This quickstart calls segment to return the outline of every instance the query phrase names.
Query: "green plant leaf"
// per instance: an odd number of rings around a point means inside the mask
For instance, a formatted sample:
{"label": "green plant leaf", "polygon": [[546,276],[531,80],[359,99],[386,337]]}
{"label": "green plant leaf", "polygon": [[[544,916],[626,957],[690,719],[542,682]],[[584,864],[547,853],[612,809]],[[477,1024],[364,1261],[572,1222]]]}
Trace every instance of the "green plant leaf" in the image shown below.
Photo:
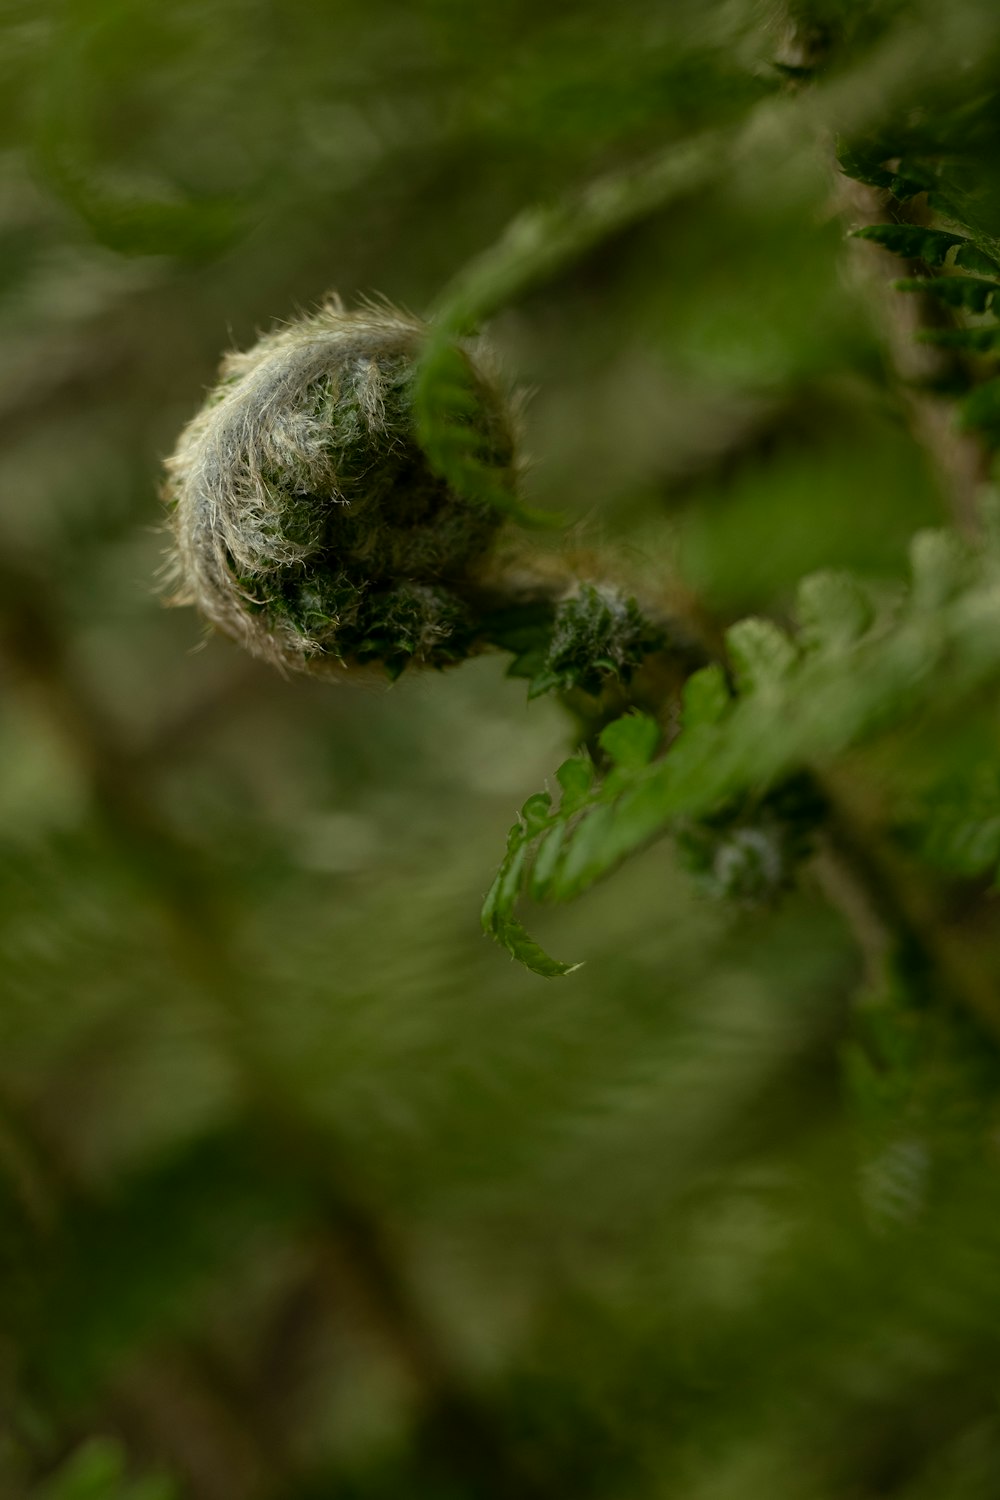
{"label": "green plant leaf", "polygon": [[641,713],[631,713],[609,723],[599,735],[599,743],[615,766],[627,771],[635,771],[647,765],[654,755],[660,736],[659,727],[653,719]]}
{"label": "green plant leaf", "polygon": [[471,420],[480,405],[469,362],[460,346],[449,336],[436,329],[419,363],[413,389],[413,407],[419,441],[432,467],[464,498],[491,506],[527,526],[561,526],[560,518],[524,507],[515,492],[513,469],[497,463],[488,446],[481,424]]}
{"label": "green plant leaf", "polygon": [[726,634],[726,648],[734,666],[739,690],[744,693],[772,687],[782,679],[795,662],[797,651],[794,642],[772,621],[761,618],[748,618],[731,627]]}
{"label": "green plant leaf", "polygon": [[837,142],[837,161],[842,172],[852,179],[873,187],[889,188],[894,178],[894,173],[886,168],[884,163],[892,153],[881,143],[876,141]]}
{"label": "green plant leaf", "polygon": [[548,802],[548,794],[540,794],[539,799],[530,799],[524,806],[532,808],[532,820],[529,824],[522,817],[510,831],[506,856],[485,899],[481,915],[481,921],[484,932],[495,939],[516,960],[531,971],[547,978],[558,977],[571,973],[577,965],[566,964],[552,958],[528,933],[514,913],[514,908],[531,868],[531,840],[539,834],[545,835],[560,824],[553,816],[543,820],[535,815],[541,813],[542,797]]}
{"label": "green plant leaf", "polygon": [[993,324],[980,327],[929,329],[920,329],[917,334],[919,341],[947,348],[963,350],[972,353],[992,353],[1000,351],[1000,324]]}
{"label": "green plant leaf", "polygon": [[718,664],[712,664],[693,673],[686,679],[682,692],[682,725],[690,731],[700,725],[712,725],[718,722],[730,707],[732,698],[723,668]]}
{"label": "green plant leaf", "polygon": [[986,382],[976,388],[960,403],[960,422],[965,429],[980,431],[991,446],[1000,447],[1000,377]]}
{"label": "green plant leaf", "polygon": [[990,276],[1000,271],[1000,262],[977,246],[972,240],[965,236],[919,225],[890,223],[870,225],[851,232],[853,237],[873,242],[903,258],[922,261],[932,269],[942,269],[950,258],[953,265],[968,271]]}
{"label": "green plant leaf", "polygon": [[1000,289],[1000,283],[978,277],[956,275],[935,278],[919,277],[901,279],[895,283],[897,290],[908,292],[921,292],[932,296],[950,307],[978,314],[985,313],[991,306],[995,295]]}
{"label": "green plant leaf", "polygon": [[847,176],[871,186],[889,190],[899,201],[907,201],[922,192],[933,193],[939,182],[939,175],[936,169],[918,156],[900,156],[899,145],[879,138],[868,138],[851,142],[837,141],[837,158],[841,171]]}
{"label": "green plant leaf", "polygon": [[513,917],[506,917],[500,927],[502,944],[514,959],[527,969],[543,978],[554,978],[569,975],[581,966],[579,963],[567,964],[552,958],[528,933],[521,922]]}
{"label": "green plant leaf", "polygon": [[821,651],[837,651],[851,645],[868,630],[875,615],[870,598],[858,582],[849,573],[827,570],[809,576],[800,583],[797,595],[796,611],[800,624],[800,640],[804,648]]}
{"label": "green plant leaf", "polygon": [[551,810],[551,798],[548,792],[541,792],[529,797],[522,807],[521,813],[526,833],[529,837],[548,824]]}
{"label": "green plant leaf", "polygon": [[[803,651],[770,620],[745,620],[729,632],[739,691],[735,702],[723,696],[725,680],[718,668],[695,674],[679,733],[662,758],[653,761],[655,724],[639,715],[629,715],[605,728],[601,744],[614,762],[611,771],[565,814],[558,812],[545,824],[545,874],[532,893],[567,901],[610,872],[632,852],[668,831],[676,821],[704,819],[748,794],[774,796],[775,817],[780,819],[779,785],[807,767],[822,766],[832,757],[932,706],[937,715],[1000,679],[1000,560],[988,549],[975,554],[950,532],[919,533],[912,544],[913,585],[894,619],[875,632],[869,629],[873,613],[865,591],[842,574],[820,574],[804,581],[800,594]],[[503,911],[512,913],[531,854],[520,825],[511,834],[519,863],[502,866]],[[737,852],[744,865],[758,847],[742,834]],[[804,828],[816,818],[815,808],[805,815]],[[551,830],[558,823],[564,828],[555,842]]]}
{"label": "green plant leaf", "polygon": [[595,769],[588,755],[583,754],[575,756],[561,764],[557,771],[556,776],[563,793],[560,806],[561,813],[571,811],[582,802],[590,791],[594,781]]}
{"label": "green plant leaf", "polygon": [[969,583],[973,564],[968,547],[952,532],[929,529],[915,534],[910,547],[910,559],[912,575],[911,603],[913,610],[936,611],[956,598]]}

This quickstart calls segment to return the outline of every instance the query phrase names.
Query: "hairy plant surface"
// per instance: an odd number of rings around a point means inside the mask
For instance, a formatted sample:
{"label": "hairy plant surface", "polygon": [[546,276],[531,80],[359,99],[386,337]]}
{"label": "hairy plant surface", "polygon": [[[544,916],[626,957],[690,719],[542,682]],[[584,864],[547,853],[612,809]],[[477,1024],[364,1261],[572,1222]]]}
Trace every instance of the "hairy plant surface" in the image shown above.
{"label": "hairy plant surface", "polygon": [[[416,438],[411,386],[424,335],[420,322],[385,308],[349,312],[335,305],[264,338],[247,354],[228,356],[202,411],[185,430],[169,466],[180,602],[196,603],[208,619],[265,659],[298,668],[379,659],[396,669],[411,658],[440,665],[468,654],[476,626],[462,596],[494,538],[501,516],[486,503],[463,498],[432,470]],[[471,397],[465,419],[489,464],[513,483],[513,436],[505,399],[475,364],[468,363]]]}
{"label": "hairy plant surface", "polygon": [[497,4],[41,0],[4,9],[0,238],[0,687],[0,1496],[9,1500],[930,1500],[994,1500],[998,1469],[1000,980],[1000,503],[1000,10],[982,0]]}

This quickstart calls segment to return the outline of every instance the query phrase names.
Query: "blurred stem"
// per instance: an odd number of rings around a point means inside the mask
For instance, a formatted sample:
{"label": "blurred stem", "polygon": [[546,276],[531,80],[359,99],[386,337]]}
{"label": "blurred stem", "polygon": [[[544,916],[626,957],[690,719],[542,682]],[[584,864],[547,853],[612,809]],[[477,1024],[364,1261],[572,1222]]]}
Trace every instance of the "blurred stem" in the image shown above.
{"label": "blurred stem", "polygon": [[915,1001],[926,1004],[939,989],[955,994],[933,930],[916,925],[898,886],[874,852],[871,838],[866,838],[828,787],[824,788],[829,810],[813,866],[821,887],[830,902],[845,919],[855,939],[864,963],[864,992],[870,997],[881,998],[891,989],[894,978],[905,973]]}
{"label": "blurred stem", "polygon": [[1000,1040],[1000,1013],[993,976],[979,963],[977,953],[943,921],[934,893],[885,849],[879,832],[856,806],[836,775],[827,773],[820,781],[830,810],[815,863],[817,877],[830,902],[842,913],[855,938],[865,963],[865,992],[881,997],[894,980],[902,982],[914,1005],[942,1004],[955,1009],[978,1029],[984,1043],[994,1050]]}
{"label": "blurred stem", "polygon": [[579,259],[603,242],[680,198],[709,184],[729,165],[739,130],[714,130],[679,141],[672,141],[646,160],[602,176],[551,204],[539,204],[518,213],[494,243],[466,264],[444,290],[432,312],[439,340],[433,341],[427,357],[450,337],[471,332],[477,325]]}

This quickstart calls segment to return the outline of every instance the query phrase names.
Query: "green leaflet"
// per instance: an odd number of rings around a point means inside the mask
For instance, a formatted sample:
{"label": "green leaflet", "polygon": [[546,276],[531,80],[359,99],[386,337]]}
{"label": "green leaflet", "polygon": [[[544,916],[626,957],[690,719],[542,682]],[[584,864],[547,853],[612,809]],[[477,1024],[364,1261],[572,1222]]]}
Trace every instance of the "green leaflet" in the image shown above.
{"label": "green leaflet", "polygon": [[[866,226],[854,232],[855,237],[871,241],[904,258],[924,262],[931,270],[946,271],[946,275],[907,277],[894,283],[897,291],[922,293],[956,312],[981,316],[993,310],[1000,282],[996,279],[1000,263],[988,236],[989,250],[966,235],[916,224],[890,223]],[[977,431],[989,447],[1000,447],[1000,380],[990,380],[973,388],[960,402],[959,421],[967,431]],[[854,152],[842,152],[841,164],[847,175],[891,191],[900,200],[914,196],[915,181],[905,186],[885,169],[884,163],[892,159],[892,153],[882,142]],[[990,354],[1000,350],[1000,325],[995,322],[981,327],[920,328],[915,335],[920,341],[963,354]],[[957,362],[941,387],[960,391],[968,386],[971,372]],[[954,219],[957,211],[929,190],[928,205]],[[978,274],[953,274],[957,268]],[[934,183],[928,179],[923,186],[933,189]]]}
{"label": "green leaflet", "polygon": [[469,362],[461,349],[440,328],[430,340],[417,371],[413,389],[413,410],[420,443],[433,469],[447,480],[456,493],[468,500],[484,503],[526,525],[560,525],[560,518],[531,510],[520,503],[507,469],[498,468],[481,431],[472,419],[478,404]]}
{"label": "green leaflet", "polygon": [[938,172],[926,162],[914,156],[900,156],[898,147],[882,140],[871,139],[848,143],[838,142],[837,156],[839,165],[846,176],[871,186],[889,190],[899,201],[907,201],[922,192],[932,193],[939,183]]}
{"label": "green leaflet", "polygon": [[967,237],[953,233],[909,224],[875,224],[853,231],[853,237],[870,241],[906,259],[920,260],[933,269],[942,269],[951,255],[955,266],[988,276],[996,273],[1000,268],[995,260],[980,249]]}
{"label": "green leaflet", "polygon": [[820,763],[918,712],[942,711],[1000,677],[1000,560],[993,551],[975,555],[949,532],[922,532],[913,540],[910,589],[894,620],[873,625],[874,611],[862,585],[840,574],[824,573],[805,579],[799,594],[801,627],[794,641],[765,620],[746,620],[728,633],[739,692],[731,701],[721,667],[695,672],[685,687],[681,729],[663,757],[654,760],[658,727],[644,715],[630,714],[606,727],[600,741],[613,766],[605,777],[586,788],[578,759],[559,769],[563,798],[558,808],[531,798],[512,834],[507,855],[484,909],[484,928],[538,974],[568,973],[534,946],[514,913],[521,894],[545,901],[568,901],[615,868],[625,857],[668,831],[676,820],[706,817],[730,799],[765,790],[803,767]]}
{"label": "green leaflet", "polygon": [[[995,309],[1000,266],[995,237],[974,225],[980,220],[971,202],[952,201],[940,191],[939,166],[932,168],[922,161],[914,171],[899,154],[901,141],[892,147],[884,140],[870,140],[840,150],[841,167],[848,176],[889,191],[902,201],[926,190],[928,206],[960,226],[966,234],[909,223],[870,224],[854,232],[855,236],[878,244],[904,258],[923,262],[931,269],[946,274],[905,278],[894,283],[898,291],[922,293],[958,313],[982,316]],[[958,415],[961,428],[978,434],[987,448],[1000,448],[1000,378],[977,384],[960,401]],[[989,355],[1000,351],[1000,324],[995,321],[980,327],[930,327],[916,330],[918,340],[964,355]],[[957,358],[950,373],[943,376],[940,388],[962,393],[976,378],[976,372]],[[958,270],[975,274],[954,274]]]}
{"label": "green leaflet", "polygon": [[[483,905],[482,929],[529,969],[544,977],[559,977],[579,967],[552,959],[528,934],[513,912],[523,889],[542,901],[572,885],[578,865],[585,860],[595,831],[594,810],[606,805],[622,782],[649,764],[659,740],[658,726],[644,714],[628,714],[606,726],[599,740],[613,767],[603,782],[595,783],[593,765],[581,755],[564,762],[555,773],[562,792],[559,807],[553,810],[548,792],[529,797],[508,837],[507,852]],[[582,814],[580,829],[571,841],[567,840],[570,819]]]}
{"label": "green leaflet", "polygon": [[873,620],[873,609],[869,596],[850,574],[828,570],[808,576],[799,586],[796,611],[800,623],[799,642],[807,649],[836,651],[848,647],[869,628]]}
{"label": "green leaflet", "polygon": [[1000,771],[992,762],[983,762],[971,776],[949,777],[930,788],[921,807],[915,834],[925,859],[938,869],[959,878],[973,879],[988,875],[1000,880]]}
{"label": "green leaflet", "polygon": [[935,612],[953,601],[974,582],[975,562],[967,546],[952,532],[928,529],[917,533],[911,542],[910,555],[912,580],[910,603],[912,612]]}
{"label": "green leaflet", "polygon": [[616,770],[628,773],[639,771],[651,761],[659,742],[660,734],[655,722],[645,715],[635,713],[624,716],[607,725],[600,735],[600,743]]}
{"label": "green leaflet", "polygon": [[575,965],[568,965],[552,958],[530,937],[523,925],[514,915],[514,909],[524,881],[529,840],[547,833],[557,825],[558,817],[538,817],[543,800],[548,805],[548,794],[540,794],[526,803],[516,824],[509,835],[507,852],[484,902],[481,917],[484,932],[492,937],[526,968],[544,977],[558,977],[571,972]]}
{"label": "green leaflet", "polygon": [[694,672],[686,681],[682,693],[682,724],[689,732],[699,724],[714,724],[722,717],[729,705],[731,696],[724,671],[717,663]]}
{"label": "green leaflet", "polygon": [[960,421],[963,428],[979,431],[992,447],[1000,446],[1000,378],[994,378],[975,388],[960,404]]}
{"label": "green leaflet", "polygon": [[754,617],[743,620],[726,632],[727,653],[734,667],[737,687],[743,693],[775,688],[793,665],[797,654],[795,646],[785,633],[770,620]]}
{"label": "green leaflet", "polygon": [[917,336],[919,341],[944,347],[980,354],[997,352],[1000,348],[1000,323],[978,327],[931,329],[924,329],[919,331]]}
{"label": "green leaflet", "polygon": [[908,292],[921,292],[932,296],[950,307],[981,315],[990,308],[996,293],[1000,290],[1000,284],[994,281],[972,276],[956,275],[933,278],[923,277],[905,278],[895,282],[896,290]]}

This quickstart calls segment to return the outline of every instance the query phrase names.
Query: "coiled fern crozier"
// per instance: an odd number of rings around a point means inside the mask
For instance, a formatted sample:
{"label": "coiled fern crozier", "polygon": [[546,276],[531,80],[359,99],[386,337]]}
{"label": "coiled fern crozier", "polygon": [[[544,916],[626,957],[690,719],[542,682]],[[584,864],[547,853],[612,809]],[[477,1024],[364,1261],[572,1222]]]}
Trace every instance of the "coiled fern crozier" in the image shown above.
{"label": "coiled fern crozier", "polygon": [[[169,465],[178,602],[194,603],[212,623],[260,657],[290,669],[317,671],[380,660],[395,674],[410,660],[438,666],[461,659],[477,649],[479,630],[472,602],[502,519],[495,506],[460,495],[431,468],[416,438],[412,409],[413,374],[425,333],[420,321],[388,307],[373,306],[351,311],[332,300],[316,314],[263,337],[249,352],[228,355],[202,410],[185,429]],[[472,394],[466,418],[483,456],[505,487],[515,485],[513,410],[481,343],[466,341],[460,349]]]}
{"label": "coiled fern crozier", "polygon": [[532,678],[532,695],[551,689],[599,694],[606,681],[627,682],[646,656],[663,645],[663,633],[616,587],[580,581],[561,566],[497,545],[506,507],[518,515],[517,402],[500,378],[489,347],[482,339],[455,338],[433,352],[447,379],[445,446],[458,449],[463,478],[471,469],[474,484],[461,484],[427,452],[418,427],[418,378],[429,341],[428,325],[385,304],[347,310],[333,298],[319,312],[266,335],[248,352],[228,355],[201,410],[184,430],[168,466],[167,497],[174,540],[169,569],[175,603],[196,605],[210,622],[259,657],[288,670],[326,673],[379,662],[393,679],[409,664],[445,667],[494,645],[514,652],[513,674]]}

